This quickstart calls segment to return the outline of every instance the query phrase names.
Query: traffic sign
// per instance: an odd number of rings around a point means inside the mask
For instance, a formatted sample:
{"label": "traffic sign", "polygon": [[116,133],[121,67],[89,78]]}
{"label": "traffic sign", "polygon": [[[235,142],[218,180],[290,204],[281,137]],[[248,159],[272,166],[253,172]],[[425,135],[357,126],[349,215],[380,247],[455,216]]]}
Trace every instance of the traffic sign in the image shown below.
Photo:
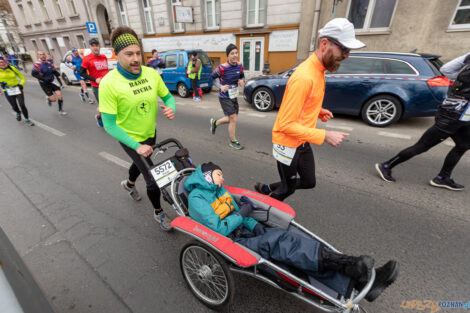
{"label": "traffic sign", "polygon": [[97,29],[96,24],[95,22],[86,22],[87,30],[88,28],[88,33],[92,34],[93,33],[98,33]]}

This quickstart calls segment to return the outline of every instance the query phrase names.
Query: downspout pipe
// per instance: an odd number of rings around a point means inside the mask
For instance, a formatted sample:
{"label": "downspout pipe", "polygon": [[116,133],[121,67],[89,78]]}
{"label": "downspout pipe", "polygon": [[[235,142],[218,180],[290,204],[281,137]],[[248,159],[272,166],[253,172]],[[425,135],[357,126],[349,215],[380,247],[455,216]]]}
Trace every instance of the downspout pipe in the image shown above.
{"label": "downspout pipe", "polygon": [[318,30],[319,21],[321,6],[321,0],[316,0],[315,6],[313,23],[312,32],[312,38],[310,47],[310,51],[314,51],[316,47],[316,42]]}

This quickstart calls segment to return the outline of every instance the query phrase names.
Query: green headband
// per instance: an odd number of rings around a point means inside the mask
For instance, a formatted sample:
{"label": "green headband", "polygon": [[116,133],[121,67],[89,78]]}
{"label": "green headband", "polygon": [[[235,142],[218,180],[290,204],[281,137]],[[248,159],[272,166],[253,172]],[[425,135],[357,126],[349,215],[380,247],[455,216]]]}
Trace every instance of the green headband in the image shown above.
{"label": "green headband", "polygon": [[126,33],[119,36],[114,40],[113,45],[114,50],[116,55],[122,50],[129,46],[134,45],[140,46],[139,42],[136,37],[131,34],[127,33]]}

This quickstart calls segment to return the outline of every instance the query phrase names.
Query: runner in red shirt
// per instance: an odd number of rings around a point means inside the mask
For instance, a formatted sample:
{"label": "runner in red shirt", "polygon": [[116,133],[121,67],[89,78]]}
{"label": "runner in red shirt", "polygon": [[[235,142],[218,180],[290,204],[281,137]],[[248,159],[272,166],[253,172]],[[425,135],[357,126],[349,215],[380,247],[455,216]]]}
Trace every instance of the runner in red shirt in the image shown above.
{"label": "runner in red shirt", "polygon": [[[89,47],[92,53],[84,57],[81,65],[80,72],[80,76],[86,79],[91,81],[92,88],[99,107],[99,95],[98,90],[100,81],[108,72],[108,65],[107,56],[100,54],[100,46],[99,42],[97,38],[92,38],[89,42]],[[95,117],[99,126],[103,128],[103,124],[101,118],[101,114],[97,107],[97,113]]]}

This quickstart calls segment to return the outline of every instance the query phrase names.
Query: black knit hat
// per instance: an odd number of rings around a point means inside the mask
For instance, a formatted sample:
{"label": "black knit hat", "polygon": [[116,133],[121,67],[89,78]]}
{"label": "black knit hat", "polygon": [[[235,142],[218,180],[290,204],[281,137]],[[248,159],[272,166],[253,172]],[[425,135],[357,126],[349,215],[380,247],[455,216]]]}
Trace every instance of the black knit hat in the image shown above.
{"label": "black knit hat", "polygon": [[231,43],[232,44],[229,44],[226,48],[226,55],[228,56],[232,50],[237,49],[237,46],[236,45]]}
{"label": "black knit hat", "polygon": [[205,178],[209,183],[213,183],[212,173],[216,170],[221,170],[221,168],[217,165],[211,162],[207,162],[209,163],[203,163],[201,166],[201,170]]}

